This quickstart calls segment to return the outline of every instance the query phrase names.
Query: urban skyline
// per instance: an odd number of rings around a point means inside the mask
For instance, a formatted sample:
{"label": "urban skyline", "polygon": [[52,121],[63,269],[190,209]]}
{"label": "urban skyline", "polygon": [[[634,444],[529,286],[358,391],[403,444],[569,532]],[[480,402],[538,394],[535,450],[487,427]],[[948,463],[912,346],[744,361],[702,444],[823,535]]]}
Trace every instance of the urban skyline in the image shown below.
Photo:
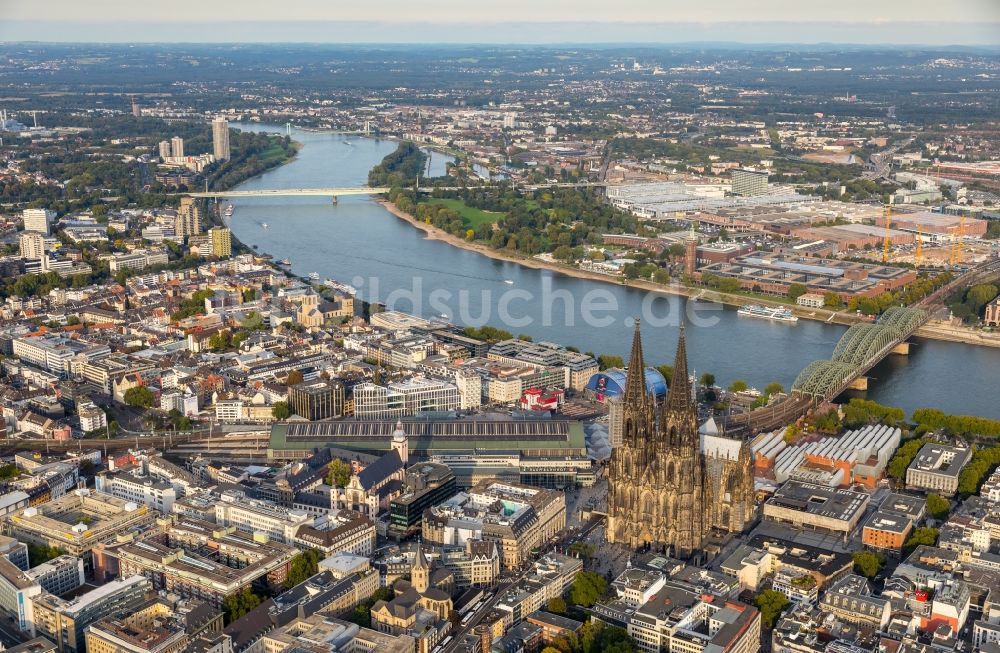
{"label": "urban skyline", "polygon": [[1000,55],[995,1],[786,2],[510,1],[502,5],[384,0],[349,6],[317,1],[155,4],[54,0],[43,8],[0,1],[0,551],[0,649],[12,653],[954,653],[1000,653],[1000,402]]}
{"label": "urban skyline", "polygon": [[[394,0],[385,0],[353,6],[307,0],[281,4],[225,1],[206,4],[187,1],[151,8],[117,0],[83,4],[63,0],[51,0],[42,16],[32,4],[0,3],[0,39],[11,41],[94,42],[221,42],[464,43],[688,43],[692,42],[920,44],[997,46],[1000,33],[1000,6],[989,0],[961,0],[946,5],[928,0],[887,0],[876,5],[859,0],[837,3],[788,3],[772,0],[751,3],[723,0],[707,9],[692,3],[631,0],[617,4],[610,16],[604,4],[592,1],[536,3],[516,0],[504,4],[504,11],[451,0],[418,4]],[[170,26],[169,38],[164,38],[164,26]],[[197,22],[186,19],[197,14]]]}

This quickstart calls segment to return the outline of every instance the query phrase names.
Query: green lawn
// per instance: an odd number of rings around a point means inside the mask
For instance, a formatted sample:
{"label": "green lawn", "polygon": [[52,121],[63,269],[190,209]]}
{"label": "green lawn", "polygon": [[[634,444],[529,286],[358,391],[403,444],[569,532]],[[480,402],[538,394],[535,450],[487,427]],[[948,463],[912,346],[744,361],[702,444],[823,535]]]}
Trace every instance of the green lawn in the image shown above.
{"label": "green lawn", "polygon": [[275,144],[260,152],[259,157],[262,161],[269,162],[273,160],[278,160],[286,158],[285,150],[279,145]]}
{"label": "green lawn", "polygon": [[472,207],[467,206],[462,200],[458,199],[433,198],[426,200],[428,204],[444,206],[458,213],[462,218],[465,225],[469,228],[474,229],[478,228],[482,224],[493,224],[505,214],[498,212],[485,211]]}

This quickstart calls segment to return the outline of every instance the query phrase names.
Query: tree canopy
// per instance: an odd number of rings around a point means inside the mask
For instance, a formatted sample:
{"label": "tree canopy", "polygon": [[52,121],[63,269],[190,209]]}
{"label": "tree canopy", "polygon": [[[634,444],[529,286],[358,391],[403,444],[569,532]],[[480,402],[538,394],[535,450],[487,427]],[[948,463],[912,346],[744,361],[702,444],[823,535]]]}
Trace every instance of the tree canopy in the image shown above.
{"label": "tree canopy", "polygon": [[318,572],[318,563],[323,557],[321,552],[317,549],[308,549],[299,553],[291,560],[288,573],[283,585],[286,589],[291,588],[306,580]]}
{"label": "tree canopy", "polygon": [[273,404],[272,409],[272,416],[277,420],[284,420],[289,418],[291,414],[291,410],[288,403],[283,401],[278,401]]}
{"label": "tree canopy", "polygon": [[966,415],[950,415],[936,409],[922,408],[913,411],[912,420],[917,426],[918,433],[942,430],[948,435],[957,436],[975,436],[1000,437],[1000,420]]}
{"label": "tree canopy", "polygon": [[62,548],[29,543],[27,545],[28,550],[29,564],[31,567],[35,567],[66,553]]}
{"label": "tree canopy", "polygon": [[239,619],[251,611],[263,602],[264,598],[253,592],[249,587],[245,587],[237,593],[226,597],[223,601],[222,605],[225,621],[227,625]]}
{"label": "tree canopy", "polygon": [[903,443],[897,450],[887,466],[887,472],[889,476],[898,481],[904,480],[906,475],[906,471],[913,459],[925,443],[930,442],[918,438]]}
{"label": "tree canopy", "polygon": [[334,487],[342,488],[346,486],[350,479],[352,472],[351,465],[338,458],[332,461],[329,465],[326,480],[327,485]]}
{"label": "tree canopy", "polygon": [[346,620],[366,628],[371,628],[371,608],[377,601],[382,600],[388,601],[392,598],[393,594],[391,587],[379,587],[373,595],[355,607],[351,613],[346,618]]}
{"label": "tree canopy", "polygon": [[921,545],[934,546],[937,542],[939,534],[939,529],[927,527],[919,527],[912,531],[904,544],[903,551],[904,555],[909,555],[916,547]]}
{"label": "tree canopy", "polygon": [[597,357],[600,370],[604,370],[612,368],[624,368],[625,364],[623,359],[620,355],[602,354]]}
{"label": "tree canopy", "polygon": [[625,630],[621,628],[607,625],[600,621],[592,620],[585,622],[578,638],[573,633],[555,638],[542,652],[557,653],[636,653],[638,649]]}
{"label": "tree canopy", "polygon": [[969,463],[960,471],[958,492],[961,497],[967,497],[977,493],[985,480],[1000,463],[1000,444],[995,446],[975,449]]}
{"label": "tree canopy", "polygon": [[569,602],[575,605],[588,608],[593,606],[597,602],[607,589],[607,580],[602,576],[593,572],[585,571],[581,571],[575,577],[568,594]]}
{"label": "tree canopy", "polygon": [[871,424],[880,423],[890,426],[896,426],[902,424],[905,419],[905,413],[901,408],[883,406],[873,401],[857,398],[853,398],[842,408],[843,412],[842,424],[848,428],[855,428]]}
{"label": "tree canopy", "polygon": [[145,408],[152,407],[155,399],[153,392],[148,388],[144,386],[136,386],[127,390],[124,394],[125,405]]}
{"label": "tree canopy", "polygon": [[928,514],[934,518],[940,520],[947,518],[951,508],[950,502],[945,498],[939,495],[931,493],[927,495],[926,506]]}
{"label": "tree canopy", "polygon": [[505,340],[509,340],[513,337],[511,333],[488,325],[480,327],[465,327],[462,334],[467,337],[487,342],[493,344]]}
{"label": "tree canopy", "polygon": [[754,600],[755,605],[761,613],[761,620],[769,627],[773,627],[782,613],[792,604],[784,593],[774,590],[764,590],[757,595]]}
{"label": "tree canopy", "polygon": [[885,556],[871,551],[860,551],[853,554],[854,568],[855,573],[870,579],[874,578],[881,570],[885,563]]}

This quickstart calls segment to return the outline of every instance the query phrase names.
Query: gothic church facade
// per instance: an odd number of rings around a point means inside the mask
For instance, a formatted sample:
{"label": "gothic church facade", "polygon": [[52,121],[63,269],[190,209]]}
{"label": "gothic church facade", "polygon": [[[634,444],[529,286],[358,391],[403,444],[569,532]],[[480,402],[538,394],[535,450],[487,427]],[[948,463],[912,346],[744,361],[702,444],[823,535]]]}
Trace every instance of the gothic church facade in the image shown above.
{"label": "gothic church facade", "polygon": [[637,548],[646,544],[667,549],[674,556],[685,558],[699,555],[711,531],[741,532],[753,518],[754,492],[750,442],[724,437],[711,419],[699,429],[697,406],[688,372],[684,331],[680,334],[672,377],[666,399],[659,406],[646,391],[641,336],[637,325],[634,337],[622,407],[622,445],[612,451],[609,470],[607,541]]}

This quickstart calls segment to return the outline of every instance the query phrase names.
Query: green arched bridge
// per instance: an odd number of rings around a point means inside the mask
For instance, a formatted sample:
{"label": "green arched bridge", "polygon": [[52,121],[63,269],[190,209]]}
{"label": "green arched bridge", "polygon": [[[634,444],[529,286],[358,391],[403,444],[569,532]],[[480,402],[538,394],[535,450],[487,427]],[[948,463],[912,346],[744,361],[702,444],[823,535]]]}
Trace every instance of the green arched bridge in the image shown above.
{"label": "green arched bridge", "polygon": [[730,432],[747,434],[779,428],[799,418],[813,406],[836,397],[891,352],[904,342],[929,319],[930,313],[922,308],[893,307],[889,309],[874,323],[860,323],[852,325],[839,340],[830,359],[814,361],[805,367],[795,380],[788,395],[761,408],[733,416],[726,426]]}
{"label": "green arched bridge", "polygon": [[813,361],[798,376],[792,386],[792,393],[807,396],[817,401],[831,400],[907,339],[929,319],[929,313],[921,308],[894,307],[889,309],[874,323],[856,323],[846,331],[836,346],[831,359]]}

